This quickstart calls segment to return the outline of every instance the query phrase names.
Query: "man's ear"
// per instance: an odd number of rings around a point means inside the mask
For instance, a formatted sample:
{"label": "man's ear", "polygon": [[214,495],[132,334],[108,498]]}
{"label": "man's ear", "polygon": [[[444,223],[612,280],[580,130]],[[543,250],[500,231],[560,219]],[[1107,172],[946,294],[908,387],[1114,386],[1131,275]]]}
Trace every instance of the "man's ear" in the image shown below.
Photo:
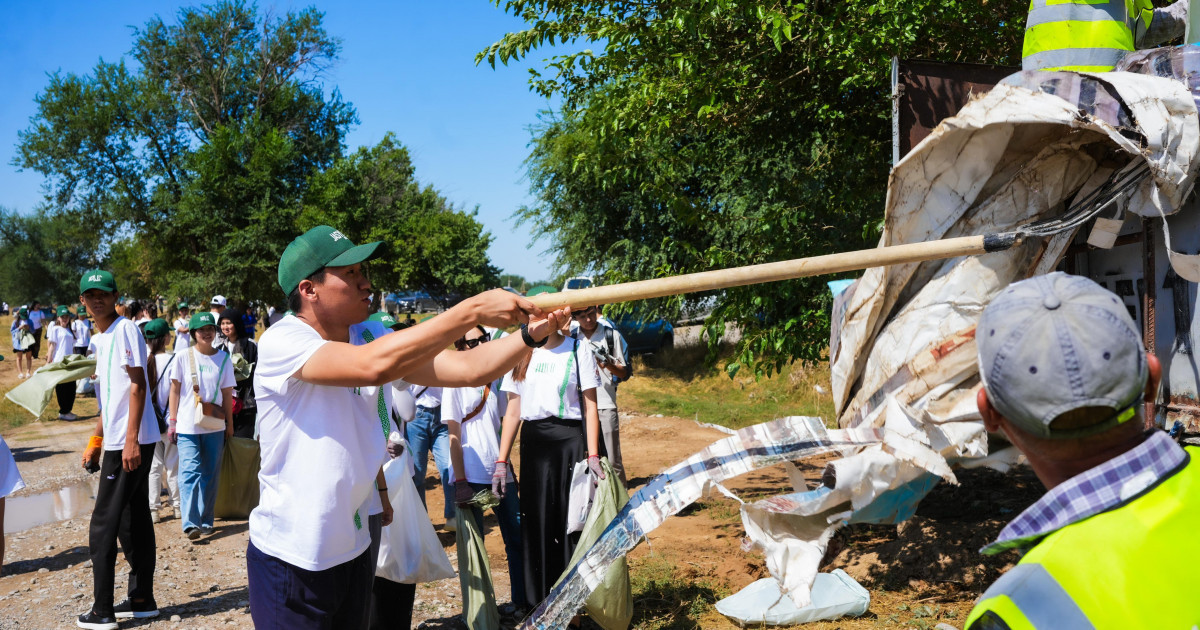
{"label": "man's ear", "polygon": [[997,433],[1001,432],[1000,419],[1000,415],[990,402],[987,395],[986,388],[981,386],[977,394],[977,405],[985,425],[985,429],[991,433]]}
{"label": "man's ear", "polygon": [[309,279],[304,279],[298,284],[297,289],[302,299],[306,301],[316,301],[318,298],[316,290],[316,283]]}

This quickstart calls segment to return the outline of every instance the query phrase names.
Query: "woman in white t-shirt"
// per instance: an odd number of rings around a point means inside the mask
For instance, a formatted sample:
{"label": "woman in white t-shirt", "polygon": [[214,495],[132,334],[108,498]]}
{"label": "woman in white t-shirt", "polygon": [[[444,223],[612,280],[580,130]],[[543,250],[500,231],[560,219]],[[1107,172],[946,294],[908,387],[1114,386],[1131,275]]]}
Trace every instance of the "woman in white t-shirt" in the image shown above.
{"label": "woman in white t-shirt", "polygon": [[[47,364],[60,362],[74,353],[76,342],[70,326],[70,310],[64,305],[60,305],[57,310],[56,325],[47,331],[47,339],[49,346],[47,357]],[[76,394],[76,385],[74,381],[68,381],[54,386],[59,409],[58,419],[72,421],[78,419],[72,412]]]}
{"label": "woman in white t-shirt", "polygon": [[18,374],[19,378],[26,378],[33,375],[32,362],[32,349],[35,341],[29,312],[27,308],[22,307],[13,319],[10,328],[13,351],[17,358]]}
{"label": "woman in white t-shirt", "polygon": [[191,345],[191,340],[188,327],[190,319],[189,306],[187,302],[179,302],[178,307],[179,317],[174,321],[175,337],[173,348],[174,353],[186,349]]}
{"label": "woman in white t-shirt", "polygon": [[[455,490],[455,501],[461,508],[469,503],[476,493],[490,488],[499,452],[499,434],[506,405],[497,383],[481,387],[443,388],[441,404],[441,422],[448,427],[452,480]],[[525,592],[519,495],[516,481],[511,472],[507,472],[502,500],[494,509],[504,544],[509,567],[512,605],[506,616],[524,617],[523,612],[536,602],[529,602]],[[490,340],[490,336],[482,326],[478,326],[454,342],[457,351],[466,351]],[[483,523],[482,509],[472,505],[471,509],[478,525]]]}
{"label": "woman in white t-shirt", "polygon": [[83,356],[87,355],[92,333],[92,326],[87,314],[86,309],[81,306],[76,311],[77,316],[71,324],[71,329],[75,338],[75,344],[74,353]]}
{"label": "woman in white t-shirt", "polygon": [[235,380],[233,367],[228,353],[213,346],[217,333],[217,322],[213,313],[199,312],[190,317],[189,325],[192,347],[180,354],[167,371],[171,383],[169,403],[170,407],[169,433],[178,444],[182,528],[190,541],[213,532],[214,509],[220,461],[225,439],[233,433],[232,411]]}
{"label": "woman in white t-shirt", "polygon": [[504,418],[499,454],[493,473],[493,491],[503,498],[508,472],[508,459],[519,424],[522,447],[521,479],[524,490],[520,496],[526,595],[530,603],[541,602],[567,567],[580,533],[567,534],[569,492],[574,465],[586,458],[592,474],[601,480],[605,476],[599,464],[600,450],[599,423],[595,390],[600,384],[599,372],[590,344],[565,334],[571,320],[566,320],[561,329],[550,335],[543,346],[534,349],[503,380],[502,391],[508,393],[508,408]]}
{"label": "woman in white t-shirt", "polygon": [[[148,366],[147,373],[150,377],[150,393],[147,403],[153,405],[156,418],[167,419],[169,411],[171,383],[166,373],[175,362],[181,360],[183,356],[168,352],[166,346],[170,331],[169,325],[162,318],[156,318],[147,323],[143,330],[148,352]],[[148,479],[150,512],[153,523],[160,523],[161,494],[164,478],[168,489],[171,504],[178,515],[180,507],[180,496],[178,482],[178,447],[167,431],[162,431],[162,437],[155,448]]]}

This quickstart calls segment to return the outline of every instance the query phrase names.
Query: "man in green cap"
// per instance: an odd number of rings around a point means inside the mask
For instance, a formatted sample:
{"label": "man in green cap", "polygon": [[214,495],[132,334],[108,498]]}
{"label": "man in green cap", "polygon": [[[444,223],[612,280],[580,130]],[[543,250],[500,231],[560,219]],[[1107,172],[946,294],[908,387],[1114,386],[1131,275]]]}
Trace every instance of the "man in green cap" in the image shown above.
{"label": "man in green cap", "polygon": [[88,353],[88,348],[90,344],[92,329],[91,323],[88,318],[86,308],[80,304],[76,309],[76,316],[71,325],[71,329],[75,339],[74,353],[85,357]]}
{"label": "man in green cap", "polygon": [[[368,319],[372,290],[362,265],[376,254],[380,242],[355,246],[345,235],[329,226],[317,226],[294,240],[282,253],[277,276],[292,313],[270,327],[260,338],[255,382],[261,450],[260,503],[250,516],[247,560],[251,615],[258,628],[362,628],[374,571],[370,561],[366,509],[371,492],[387,493],[373,484],[387,453],[382,427],[388,410],[378,410],[378,388],[399,379],[430,386],[476,386],[488,383],[511,369],[530,347],[541,345],[549,333],[569,321],[569,308],[545,314],[528,300],[499,289],[480,294],[419,325],[358,345],[350,344],[350,326]],[[520,333],[466,352],[444,352],[451,342],[476,325],[503,327],[525,322]],[[292,605],[300,597],[305,606]]]}
{"label": "man in green cap", "polygon": [[174,321],[175,337],[173,348],[174,353],[186,349],[190,347],[191,341],[189,333],[190,310],[189,305],[186,301],[180,301],[177,307],[179,317]]}
{"label": "man in green cap", "polygon": [[[92,315],[97,328],[90,345],[95,349],[97,382],[96,389],[102,412],[83,460],[84,468],[94,469],[99,459],[99,484],[89,530],[89,545],[94,583],[94,602],[90,610],[78,618],[77,626],[94,630],[117,630],[116,618],[150,618],[159,614],[153,595],[153,578],[156,550],[153,526],[147,501],[149,468],[160,433],[151,405],[147,402],[147,346],[140,330],[133,323],[116,313],[117,289],[112,273],[102,270],[92,270],[84,273],[80,281],[80,301]],[[115,566],[118,536],[130,569],[127,600],[114,605]]]}

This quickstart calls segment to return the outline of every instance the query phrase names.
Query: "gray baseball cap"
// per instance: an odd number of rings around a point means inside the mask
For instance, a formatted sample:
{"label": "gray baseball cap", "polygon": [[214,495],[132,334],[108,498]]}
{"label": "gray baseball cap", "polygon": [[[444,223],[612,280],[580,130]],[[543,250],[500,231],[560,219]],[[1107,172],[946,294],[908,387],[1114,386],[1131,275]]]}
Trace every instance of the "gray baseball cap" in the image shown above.
{"label": "gray baseball cap", "polygon": [[[1056,439],[1076,438],[1100,433],[1134,418],[1149,375],[1143,343],[1134,321],[1119,298],[1090,279],[1058,272],[1014,283],[993,299],[983,312],[976,330],[981,377],[993,407],[1012,423],[1034,436]],[[1086,407],[1110,408],[1113,412],[1086,426],[1055,427],[1053,422],[1066,412]]]}

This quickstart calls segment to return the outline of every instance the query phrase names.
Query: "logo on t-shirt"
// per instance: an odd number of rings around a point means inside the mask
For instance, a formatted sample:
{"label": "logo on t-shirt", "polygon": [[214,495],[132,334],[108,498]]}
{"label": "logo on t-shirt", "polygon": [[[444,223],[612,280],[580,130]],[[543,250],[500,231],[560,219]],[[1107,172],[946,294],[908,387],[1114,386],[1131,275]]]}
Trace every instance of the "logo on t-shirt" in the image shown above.
{"label": "logo on t-shirt", "polygon": [[339,231],[336,230],[332,232],[331,231],[330,236],[335,242],[342,239],[347,238]]}

